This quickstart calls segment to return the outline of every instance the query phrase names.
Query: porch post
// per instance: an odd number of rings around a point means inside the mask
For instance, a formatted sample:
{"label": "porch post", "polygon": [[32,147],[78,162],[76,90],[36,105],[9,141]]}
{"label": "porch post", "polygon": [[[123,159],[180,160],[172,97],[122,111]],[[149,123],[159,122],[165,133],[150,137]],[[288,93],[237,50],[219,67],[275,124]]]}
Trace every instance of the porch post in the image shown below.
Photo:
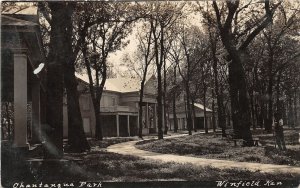
{"label": "porch post", "polygon": [[127,124],[128,132],[128,136],[130,136],[130,121],[129,120],[130,116],[128,114],[127,117]]}
{"label": "porch post", "polygon": [[117,132],[117,137],[119,137],[119,115],[117,113],[116,118]]}
{"label": "porch post", "polygon": [[40,84],[38,79],[37,78],[33,78],[32,81],[33,85],[32,83],[32,140],[34,143],[38,143],[41,139],[41,127],[40,108]]}
{"label": "porch post", "polygon": [[28,147],[27,140],[27,56],[24,50],[14,50],[14,138],[13,145],[16,147]]}

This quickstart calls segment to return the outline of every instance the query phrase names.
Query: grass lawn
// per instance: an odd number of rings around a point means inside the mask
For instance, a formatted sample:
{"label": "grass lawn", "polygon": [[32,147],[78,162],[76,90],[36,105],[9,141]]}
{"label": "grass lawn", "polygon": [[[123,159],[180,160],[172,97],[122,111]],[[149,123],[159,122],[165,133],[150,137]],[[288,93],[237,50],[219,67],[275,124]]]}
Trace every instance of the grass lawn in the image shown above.
{"label": "grass lawn", "polygon": [[[233,142],[226,139],[222,139],[221,136],[216,137],[213,133],[207,134],[200,134],[184,137],[160,140],[156,140],[144,141],[137,144],[136,147],[140,149],[162,153],[196,156],[197,157],[215,159],[221,159],[245,162],[253,162],[273,164],[280,164],[296,166],[300,166],[300,147],[298,139],[299,129],[295,130],[285,130],[285,139],[287,147],[287,151],[280,151],[274,148],[274,139],[272,134],[264,134],[260,131],[256,130],[254,135],[260,138],[260,142],[263,146],[255,147],[243,147],[239,146],[235,147]],[[241,146],[241,143],[237,144]]]}
{"label": "grass lawn", "polygon": [[[15,182],[25,181],[34,182],[45,182],[100,181],[130,182],[157,181],[203,181],[226,180],[246,180],[253,179],[292,180],[296,177],[288,174],[272,174],[256,172],[254,173],[249,171],[236,169],[220,170],[216,168],[208,167],[202,168],[196,167],[191,164],[161,163],[157,161],[130,156],[122,155],[106,152],[105,147],[114,143],[118,143],[124,141],[128,141],[128,138],[119,138],[115,139],[106,139],[102,141],[89,140],[94,149],[88,152],[79,154],[70,153],[66,153],[65,157],[69,161],[57,162],[29,163],[22,161],[13,161],[13,163],[9,163],[10,154],[2,151],[2,182],[11,185]],[[130,141],[137,138],[129,138]],[[97,147],[103,149],[95,149]]]}

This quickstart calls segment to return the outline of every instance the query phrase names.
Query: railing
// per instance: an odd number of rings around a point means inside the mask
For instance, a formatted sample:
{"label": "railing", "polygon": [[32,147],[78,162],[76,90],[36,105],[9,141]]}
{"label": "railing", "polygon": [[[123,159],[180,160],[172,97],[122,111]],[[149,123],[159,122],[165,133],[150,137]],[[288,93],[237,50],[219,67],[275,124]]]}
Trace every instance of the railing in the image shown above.
{"label": "railing", "polygon": [[135,112],[139,111],[134,107],[128,106],[111,106],[105,107],[101,106],[101,108],[100,106],[101,112]]}

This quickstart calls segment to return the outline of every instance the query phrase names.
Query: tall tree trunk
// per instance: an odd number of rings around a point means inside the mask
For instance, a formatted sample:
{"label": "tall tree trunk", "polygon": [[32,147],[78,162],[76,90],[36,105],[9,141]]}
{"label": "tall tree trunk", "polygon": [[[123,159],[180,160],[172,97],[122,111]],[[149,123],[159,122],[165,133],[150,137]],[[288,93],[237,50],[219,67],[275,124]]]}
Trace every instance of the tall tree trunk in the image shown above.
{"label": "tall tree trunk", "polygon": [[161,71],[161,67],[158,66],[157,71],[157,76],[158,74],[157,78],[158,86],[157,105],[157,109],[158,123],[158,139],[163,139],[163,136],[162,125],[163,124],[162,119],[163,118],[162,115],[163,108],[162,105],[162,86]]}
{"label": "tall tree trunk", "polygon": [[273,118],[273,75],[272,71],[273,67],[273,51],[271,47],[270,46],[269,52],[268,69],[268,78],[269,76],[267,92],[268,94],[268,118],[267,122],[265,126],[265,130],[269,132],[273,131],[272,130]]}
{"label": "tall tree trunk", "polygon": [[143,120],[142,122],[143,112],[143,100],[144,90],[145,76],[144,76],[141,83],[141,87],[139,99],[139,134],[138,132],[139,138],[142,138]]}
{"label": "tall tree trunk", "polygon": [[[95,138],[98,140],[103,140],[102,126],[101,122],[100,113],[100,103],[102,95],[102,93],[106,79],[106,69],[105,71],[105,75],[102,75],[103,77],[100,85],[99,80],[99,70],[95,70],[96,74],[96,83],[94,86],[94,81],[92,77],[91,65],[89,59],[87,55],[87,48],[86,44],[85,44],[82,49],[82,52],[84,57],[85,65],[87,72],[89,80],[89,89],[93,104],[95,119]],[[93,64],[96,65],[96,58],[94,58],[93,61],[94,61]],[[103,66],[106,67],[106,65]]]}
{"label": "tall tree trunk", "polygon": [[279,73],[276,81],[276,112],[279,116],[281,119],[283,116],[283,110],[280,103],[280,85],[281,73]]}
{"label": "tall tree trunk", "polygon": [[197,128],[195,123],[196,121],[196,116],[195,105],[195,101],[196,100],[192,99],[192,107],[193,121],[194,131],[197,132]]}
{"label": "tall tree trunk", "polygon": [[65,7],[63,2],[50,2],[49,6],[52,16],[51,22],[50,45],[49,55],[47,59],[47,99],[46,108],[47,114],[46,121],[48,126],[46,130],[45,158],[63,158],[63,80],[63,76],[64,52],[64,35],[63,35],[65,26],[64,25],[64,19],[60,19],[65,17]]}
{"label": "tall tree trunk", "polygon": [[243,56],[239,54],[243,53],[245,58],[245,52],[232,50],[230,54],[231,60],[229,64],[229,81],[230,91],[231,107],[233,126],[235,134],[237,138],[241,138],[245,141],[243,145],[249,146],[253,145],[252,135],[250,129],[251,125],[249,105],[249,100],[247,96],[247,87],[245,75],[244,70],[242,64],[241,56]]}
{"label": "tall tree trunk", "polygon": [[204,86],[203,91],[203,99],[204,113],[204,124],[205,132],[207,135],[208,131],[207,116],[206,105],[206,93],[207,91],[206,86]]}
{"label": "tall tree trunk", "polygon": [[[174,132],[176,133],[178,129],[178,124],[176,110],[176,93],[174,90],[173,95],[173,112],[174,128]],[[174,87],[176,87],[176,66],[174,66]]]}
{"label": "tall tree trunk", "polygon": [[75,152],[83,152],[90,149],[90,147],[87,141],[85,133],[84,133],[82,117],[81,115],[79,103],[79,98],[77,88],[77,81],[74,72],[75,72],[74,65],[71,64],[67,65],[65,63],[64,70],[64,78],[67,95],[67,100],[68,122],[68,143],[70,147],[70,151]]}
{"label": "tall tree trunk", "polygon": [[254,100],[253,89],[250,94],[250,99],[251,113],[251,121],[253,128],[254,130],[255,128],[255,111],[254,104]]}
{"label": "tall tree trunk", "polygon": [[254,108],[255,122],[253,124],[253,129],[257,129],[256,128],[259,124],[259,117],[258,106],[258,102],[256,98],[256,95],[254,99],[254,105],[255,103]]}
{"label": "tall tree trunk", "polygon": [[[226,111],[224,103],[223,87],[221,85],[220,90],[220,92],[219,92],[217,100],[218,110],[218,116],[219,120],[218,121],[218,125],[222,130],[222,137],[226,137],[227,136],[226,133]],[[229,121],[228,123],[230,123],[230,118]]]}
{"label": "tall tree trunk", "polygon": [[215,99],[215,94],[214,93],[215,93],[213,90],[213,95],[212,108],[212,120],[213,132],[216,132],[216,125],[215,110],[215,104],[214,97]]}
{"label": "tall tree trunk", "polygon": [[70,147],[70,151],[75,152],[83,152],[90,149],[90,147],[87,141],[85,133],[84,134],[83,123],[79,103],[79,97],[77,89],[77,82],[75,74],[75,64],[74,66],[75,58],[72,49],[72,33],[73,25],[72,23],[73,5],[68,4],[66,10],[65,8],[66,14],[64,18],[66,29],[64,33],[65,43],[65,50],[66,50],[64,66],[64,84],[66,89],[67,97],[68,124],[68,143]]}
{"label": "tall tree trunk", "polygon": [[[158,127],[158,139],[163,139],[163,133],[162,128],[163,124],[162,119],[163,118],[162,113],[163,109],[162,104],[162,80],[161,76],[162,62],[159,61],[159,53],[158,38],[156,35],[156,25],[153,24],[158,24],[151,20],[151,26],[154,39],[154,47],[155,59],[157,70],[157,109]],[[161,38],[160,42],[163,42],[163,31],[161,31]],[[164,49],[161,49],[161,53],[162,51]],[[163,44],[161,44],[162,46],[163,48]],[[161,59],[162,61],[162,58]]]}
{"label": "tall tree trunk", "polygon": [[167,134],[168,130],[168,125],[167,121],[168,122],[166,114],[167,114],[167,107],[166,92],[167,88],[166,77],[166,61],[165,57],[166,57],[164,54],[163,61],[163,72],[164,78],[163,83],[164,81],[163,88],[163,109],[164,113],[163,111],[164,123],[164,134]]}
{"label": "tall tree trunk", "polygon": [[222,86],[220,90],[219,86],[218,73],[217,64],[218,60],[216,56],[216,45],[217,44],[213,43],[211,48],[213,57],[213,66],[214,80],[215,96],[216,94],[217,103],[218,109],[217,107],[218,121],[218,128],[219,126],[222,130],[222,137],[226,137],[226,121],[225,108],[223,102],[223,90]]}
{"label": "tall tree trunk", "polygon": [[[96,88],[96,102],[99,107],[100,103],[101,100],[104,87],[107,77],[107,70],[106,63],[105,59],[103,63],[102,61],[103,68],[102,72],[101,70],[102,79],[100,83]],[[95,135],[96,139],[101,140],[103,140],[103,136],[102,125],[100,121],[96,124],[96,128]],[[99,76],[100,75],[96,74],[96,83],[99,83]],[[98,117],[100,120],[100,107],[99,109]],[[98,72],[99,70],[95,71]]]}
{"label": "tall tree trunk", "polygon": [[187,126],[189,135],[192,135],[192,122],[191,111],[190,98],[190,94],[189,85],[190,84],[186,83],[186,98],[187,114]]}
{"label": "tall tree trunk", "polygon": [[297,93],[298,95],[297,89],[295,89],[294,96],[294,129],[297,125],[298,127],[298,115],[297,112],[298,114],[297,103]]}
{"label": "tall tree trunk", "polygon": [[93,104],[94,108],[95,120],[96,129],[95,132],[95,137],[96,139],[101,141],[102,140],[103,140],[102,123],[101,119],[100,106],[100,101],[98,102],[99,101],[95,98],[92,100],[94,101]]}

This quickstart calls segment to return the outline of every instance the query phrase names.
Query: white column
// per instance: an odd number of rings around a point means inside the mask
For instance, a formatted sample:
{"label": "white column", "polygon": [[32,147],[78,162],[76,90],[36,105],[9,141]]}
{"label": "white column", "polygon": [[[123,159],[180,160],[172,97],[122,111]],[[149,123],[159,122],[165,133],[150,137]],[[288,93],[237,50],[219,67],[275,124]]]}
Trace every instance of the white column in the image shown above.
{"label": "white column", "polygon": [[18,50],[14,52],[14,142],[13,142],[15,147],[28,147],[27,142],[27,56],[24,52]]}
{"label": "white column", "polygon": [[119,115],[117,113],[116,118],[117,132],[117,137],[119,137]]}
{"label": "white column", "polygon": [[129,122],[130,118],[129,120],[130,116],[128,114],[127,119],[127,124],[128,132],[128,136],[130,136],[130,120]]}
{"label": "white column", "polygon": [[32,87],[31,91],[32,97],[32,141],[36,143],[37,141],[38,143],[41,139],[41,128],[40,109],[40,84],[38,79],[37,78],[33,78],[32,81]]}

